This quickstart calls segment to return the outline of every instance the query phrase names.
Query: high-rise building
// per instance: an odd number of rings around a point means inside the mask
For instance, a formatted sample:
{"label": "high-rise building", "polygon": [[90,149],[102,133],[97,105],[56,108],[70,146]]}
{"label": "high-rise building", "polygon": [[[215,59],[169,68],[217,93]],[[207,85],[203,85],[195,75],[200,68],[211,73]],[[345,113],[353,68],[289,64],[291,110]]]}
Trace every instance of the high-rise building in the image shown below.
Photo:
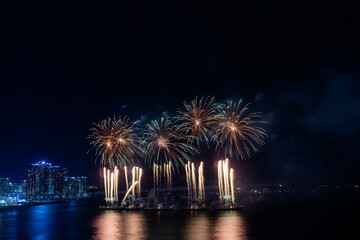
{"label": "high-rise building", "polygon": [[0,178],[0,196],[6,196],[9,192],[9,178]]}
{"label": "high-rise building", "polygon": [[79,177],[68,177],[66,183],[67,181],[67,197],[70,198],[78,198],[85,197],[87,194],[87,178],[83,176]]}
{"label": "high-rise building", "polygon": [[82,195],[87,194],[87,177],[81,176],[82,177],[77,177],[77,182],[79,186],[78,191],[80,196],[84,196]]}
{"label": "high-rise building", "polygon": [[64,179],[65,181],[64,173],[64,169],[59,166],[53,166],[45,161],[40,161],[42,162],[37,162],[29,165],[27,173],[27,199],[60,199],[64,197]]}

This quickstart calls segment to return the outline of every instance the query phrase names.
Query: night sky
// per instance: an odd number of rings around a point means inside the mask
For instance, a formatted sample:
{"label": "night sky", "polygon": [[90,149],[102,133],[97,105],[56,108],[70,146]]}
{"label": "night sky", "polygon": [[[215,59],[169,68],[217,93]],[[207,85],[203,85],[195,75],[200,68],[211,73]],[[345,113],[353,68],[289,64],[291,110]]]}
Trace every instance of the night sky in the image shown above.
{"label": "night sky", "polygon": [[[86,153],[90,147],[87,139],[92,123],[114,115],[127,115],[133,120],[142,119],[141,125],[167,114],[173,116],[183,103],[197,96],[215,96],[218,102],[242,98],[247,102],[252,102],[251,111],[260,111],[271,124],[266,127],[269,135],[261,152],[249,160],[232,161],[243,183],[335,183],[350,184],[359,183],[360,151],[360,45],[358,8],[341,2],[333,6],[327,1],[317,3],[300,1],[241,1],[238,5],[221,1],[197,3],[193,1],[22,1],[3,3],[0,57],[1,101],[0,177],[8,177],[15,181],[25,179],[27,164],[44,159],[69,168],[72,176],[87,175],[92,183],[98,184],[98,169],[93,152]],[[203,153],[197,159],[213,161],[219,158],[212,150],[203,149]]]}

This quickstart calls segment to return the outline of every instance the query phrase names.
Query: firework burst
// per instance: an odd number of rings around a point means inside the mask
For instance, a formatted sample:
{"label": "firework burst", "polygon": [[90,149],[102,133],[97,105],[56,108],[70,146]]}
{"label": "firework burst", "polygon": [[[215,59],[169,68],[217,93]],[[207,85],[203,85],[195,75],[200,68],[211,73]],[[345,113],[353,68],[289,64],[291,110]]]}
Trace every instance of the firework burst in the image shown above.
{"label": "firework burst", "polygon": [[140,146],[140,140],[136,133],[135,123],[130,121],[127,117],[122,118],[120,117],[117,119],[115,116],[113,119],[109,118],[102,121],[98,124],[93,124],[96,126],[90,129],[91,133],[88,138],[92,140],[91,144],[95,150],[95,154],[99,160],[101,165],[105,166],[108,165],[111,167],[118,166],[120,167],[124,165],[128,162],[133,162],[133,159],[143,155],[142,150]]}
{"label": "firework burst", "polygon": [[179,127],[180,131],[185,133],[189,135],[192,143],[195,139],[199,147],[200,141],[205,140],[208,145],[208,137],[212,135],[212,130],[214,126],[214,115],[216,112],[216,107],[214,103],[215,98],[206,97],[208,98],[201,97],[199,100],[197,97],[189,104],[185,102],[184,103],[185,110],[178,110],[178,119],[182,120],[182,124]]}
{"label": "firework burst", "polygon": [[242,99],[236,102],[229,101],[225,106],[225,104],[218,106],[218,112],[215,116],[216,121],[215,130],[215,137],[217,141],[216,149],[220,152],[223,149],[225,153],[225,157],[233,157],[245,159],[250,157],[251,148],[254,152],[258,152],[257,146],[265,144],[263,140],[267,135],[265,129],[258,126],[269,122],[257,120],[263,116],[259,112],[253,113],[246,113],[248,109],[249,103],[244,106],[242,104]]}
{"label": "firework burst", "polygon": [[190,161],[190,155],[198,151],[191,143],[190,145],[189,141],[188,136],[181,133],[178,129],[178,125],[169,117],[161,118],[160,124],[158,121],[151,121],[151,123],[146,125],[146,129],[143,136],[143,142],[144,150],[146,154],[146,161],[151,165],[155,164],[159,165],[171,163],[172,168],[177,167],[178,169],[179,163],[184,165],[184,161]]}

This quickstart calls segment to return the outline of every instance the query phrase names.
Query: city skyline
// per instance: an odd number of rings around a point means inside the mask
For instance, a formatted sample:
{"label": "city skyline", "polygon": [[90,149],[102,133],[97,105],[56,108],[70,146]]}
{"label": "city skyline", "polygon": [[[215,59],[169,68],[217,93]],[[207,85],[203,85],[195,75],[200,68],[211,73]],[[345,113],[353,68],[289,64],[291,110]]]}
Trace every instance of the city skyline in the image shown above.
{"label": "city skyline", "polygon": [[356,2],[307,1],[141,1],[86,1],[82,0],[28,1],[4,1],[0,46],[0,110],[0,240],[49,239],[53,240],[76,239],[112,240],[119,239],[163,239],[206,240],[231,239],[250,240],[269,239],[360,239],[357,219],[360,213],[360,36],[358,32],[360,16]]}
{"label": "city skyline", "polygon": [[14,181],[10,178],[0,177],[0,196],[4,201],[9,200],[14,200],[14,198],[18,201],[22,200],[31,201],[43,199],[62,200],[64,199],[79,198],[86,196],[88,187],[88,180],[86,176],[79,176],[75,177],[69,176],[69,169],[58,165],[52,165],[52,163],[43,160],[28,164],[25,179],[20,181]]}

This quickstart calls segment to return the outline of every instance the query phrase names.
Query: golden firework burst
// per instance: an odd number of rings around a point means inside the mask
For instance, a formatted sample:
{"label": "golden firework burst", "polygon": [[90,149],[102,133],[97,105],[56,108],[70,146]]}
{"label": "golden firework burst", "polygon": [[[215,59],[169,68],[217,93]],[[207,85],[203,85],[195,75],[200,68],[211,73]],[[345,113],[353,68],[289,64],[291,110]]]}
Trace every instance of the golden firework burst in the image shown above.
{"label": "golden firework burst", "polygon": [[242,105],[242,101],[241,99],[237,102],[230,101],[226,104],[219,105],[217,114],[215,116],[216,122],[214,132],[214,138],[217,142],[216,148],[219,152],[223,150],[226,157],[233,157],[245,159],[250,157],[251,148],[254,152],[258,152],[257,146],[266,143],[262,140],[267,136],[265,129],[261,128],[259,125],[267,124],[269,122],[258,120],[256,120],[263,117],[260,112],[250,113],[246,113],[250,104]]}
{"label": "golden firework burst", "polygon": [[151,166],[154,164],[158,165],[167,164],[171,162],[171,166],[178,168],[179,164],[180,163],[184,165],[184,161],[190,161],[190,155],[198,151],[189,141],[188,136],[183,134],[178,130],[179,126],[177,125],[175,120],[169,117],[161,118],[160,124],[158,121],[151,121],[151,123],[146,125],[146,129],[143,136],[143,145],[146,156],[145,158]]}
{"label": "golden firework burst", "polygon": [[131,122],[126,116],[122,118],[120,117],[117,119],[115,116],[113,119],[109,118],[106,119],[97,124],[94,123],[95,127],[90,129],[92,132],[88,138],[92,140],[91,144],[95,150],[95,154],[100,161],[100,164],[104,166],[108,165],[111,167],[118,166],[120,167],[124,165],[128,162],[133,162],[134,158],[143,156],[143,152],[140,146],[140,138],[136,135],[137,130],[135,127],[136,122]]}
{"label": "golden firework burst", "polygon": [[184,103],[185,110],[178,110],[178,117],[182,122],[179,127],[180,131],[185,133],[189,135],[191,141],[196,141],[199,147],[200,141],[204,140],[207,144],[212,135],[212,130],[214,126],[215,121],[214,114],[216,113],[215,98],[205,97],[207,98],[201,97],[199,100],[197,97],[189,104],[185,102]]}

